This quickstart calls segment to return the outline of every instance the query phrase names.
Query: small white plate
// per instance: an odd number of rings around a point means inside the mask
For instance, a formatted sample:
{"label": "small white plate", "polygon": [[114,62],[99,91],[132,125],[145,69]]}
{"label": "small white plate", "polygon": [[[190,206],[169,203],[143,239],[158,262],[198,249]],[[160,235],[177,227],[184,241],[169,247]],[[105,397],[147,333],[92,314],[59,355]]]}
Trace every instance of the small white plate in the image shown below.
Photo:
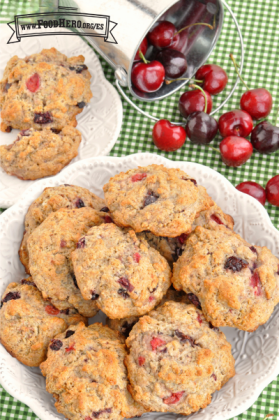
{"label": "small white plate", "polygon": [[[6,25],[0,24],[0,80],[2,79],[4,70],[8,61],[12,56],[16,55],[22,58],[35,53],[39,53],[42,49],[54,47],[69,57],[81,55],[85,56],[85,64],[87,65],[92,76],[91,81],[91,88],[93,96],[90,102],[84,109],[82,113],[77,116],[78,123],[77,128],[82,133],[82,141],[79,148],[78,155],[70,164],[88,158],[99,156],[107,155],[113,147],[119,135],[121,129],[123,112],[121,100],[115,88],[106,80],[99,60],[93,49],[88,46],[79,36],[59,36],[55,35],[38,37],[22,38],[20,42],[6,45],[11,35],[11,29]],[[7,208],[17,202],[20,197],[28,187],[39,181],[26,181],[18,179],[17,177],[8,175],[0,167],[0,207]],[[11,134],[0,132],[0,145],[11,144],[17,137],[19,130],[12,130]]]}
{"label": "small white plate", "polygon": [[[236,190],[228,180],[217,172],[200,164],[185,162],[174,162],[154,154],[142,153],[121,158],[105,157],[93,158],[71,165],[54,177],[42,180],[31,186],[17,203],[0,216],[0,242],[1,246],[0,265],[0,297],[9,282],[21,280],[24,276],[24,270],[18,258],[18,252],[24,228],[24,217],[31,202],[40,195],[46,186],[56,186],[66,183],[75,184],[86,188],[98,195],[103,196],[102,188],[109,178],[122,171],[154,163],[163,164],[167,167],[176,167],[183,170],[207,188],[208,192],[221,208],[235,219],[235,230],[250,243],[268,247],[275,255],[279,257],[279,232],[274,228],[264,207],[255,199]],[[238,415],[246,410],[255,402],[262,391],[279,373],[279,304],[269,321],[252,334],[232,328],[222,328],[232,346],[232,350],[236,363],[236,375],[218,392],[213,395],[212,402],[207,408],[192,415],[190,419],[201,420],[226,420]],[[0,382],[7,391],[17,399],[27,404],[41,420],[52,420],[65,419],[55,411],[53,398],[45,391],[45,381],[38,368],[28,368],[10,356],[0,344]],[[148,413],[142,417],[149,420],[155,419],[174,420],[182,419],[182,416],[159,413]],[[98,314],[93,320],[103,320]]]}

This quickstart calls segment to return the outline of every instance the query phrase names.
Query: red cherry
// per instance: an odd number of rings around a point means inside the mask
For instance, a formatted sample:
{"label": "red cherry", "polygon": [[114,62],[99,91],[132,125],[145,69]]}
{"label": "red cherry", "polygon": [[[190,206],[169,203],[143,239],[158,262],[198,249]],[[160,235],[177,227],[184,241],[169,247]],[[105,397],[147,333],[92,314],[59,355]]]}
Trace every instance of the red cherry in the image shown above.
{"label": "red cherry", "polygon": [[[193,90],[191,91],[187,91],[182,94],[179,100],[179,109],[182,116],[187,119],[188,116],[194,112],[199,111],[204,111],[205,105],[205,99],[203,93],[199,90]],[[204,91],[206,95],[207,99],[207,114],[211,114],[210,113],[212,109],[212,98],[210,94],[206,91]]]}
{"label": "red cherry", "polygon": [[139,366],[143,366],[145,362],[145,357],[141,356],[138,357],[138,362]]}
{"label": "red cherry", "polygon": [[266,186],[266,193],[267,201],[271,204],[275,206],[279,207],[279,175],[277,175],[275,176],[269,180]]}
{"label": "red cherry", "polygon": [[179,46],[181,40],[180,35],[181,34],[177,33],[176,34],[173,38],[172,42],[169,46],[170,50],[171,49],[177,50],[177,49]]}
{"label": "red cherry", "polygon": [[112,219],[110,218],[112,217],[106,216],[104,218],[104,222],[107,223],[114,223]]}
{"label": "red cherry", "polygon": [[166,344],[166,342],[160,338],[156,337],[153,337],[151,341],[150,342],[151,348],[152,346],[152,351],[154,351],[158,348],[157,347],[163,346],[162,345]]}
{"label": "red cherry", "polygon": [[141,51],[143,55],[145,55],[148,47],[148,42],[146,36],[142,41],[138,50],[134,58],[134,61],[140,61],[141,59],[141,57],[139,55],[139,51]]}
{"label": "red cherry", "polygon": [[172,393],[171,396],[164,398],[163,397],[163,402],[168,405],[175,404],[180,400],[184,393],[184,391],[182,391],[180,392]]}
{"label": "red cherry", "polygon": [[203,80],[202,86],[205,90],[209,92],[210,94],[215,95],[223,91],[226,86],[228,81],[228,77],[226,73],[220,66],[212,64],[208,64],[203,66],[197,71],[196,76],[196,80]]}
{"label": "red cherry", "polygon": [[229,136],[222,140],[219,146],[221,152],[222,160],[227,166],[238,167],[245,163],[251,156],[253,152],[253,148],[250,142],[244,138],[235,136]]}
{"label": "red cherry", "polygon": [[159,120],[153,127],[152,135],[154,143],[159,149],[165,151],[169,152],[178,150],[185,143],[186,137],[186,133],[183,127],[172,124],[167,120]]}
{"label": "red cherry", "polygon": [[26,85],[27,89],[33,93],[34,93],[39,89],[40,85],[40,78],[38,74],[36,73],[35,73],[26,81]]}
{"label": "red cherry", "polygon": [[136,174],[131,177],[131,181],[133,182],[137,182],[142,180],[147,177],[147,174],[145,173],[140,173]]}
{"label": "red cherry", "polygon": [[273,102],[272,97],[269,91],[264,88],[259,88],[255,89],[252,89],[245,92],[242,96],[240,102],[241,109],[249,113],[253,119],[257,120],[265,117],[269,115],[271,111]]}
{"label": "red cherry", "polygon": [[60,313],[60,310],[56,308],[51,305],[47,305],[45,308],[45,311],[50,315],[56,315]]}
{"label": "red cherry", "polygon": [[132,69],[131,75],[131,79],[134,86],[139,90],[143,92],[153,92],[158,90],[162,85],[164,81],[165,77],[165,70],[163,66],[160,62],[154,60],[153,62],[147,63],[139,62],[134,65]]}
{"label": "red cherry", "polygon": [[260,296],[262,294],[261,285],[260,279],[258,273],[256,272],[255,271],[250,279],[250,284],[251,286],[254,290],[254,295],[256,296]]}
{"label": "red cherry", "polygon": [[[183,244],[184,244],[187,239],[189,236],[189,234],[182,233],[181,235],[177,237],[180,243]],[[192,179],[191,181],[193,181]]]}
{"label": "red cherry", "polygon": [[176,28],[171,22],[165,21],[159,21],[161,22],[157,22],[150,32],[148,34],[148,39],[150,43],[154,46],[158,48],[165,48],[170,46],[173,41],[173,37],[176,32],[177,32]]}
{"label": "red cherry", "polygon": [[241,110],[233,110],[222,115],[219,120],[219,130],[222,137],[232,136],[247,137],[251,132],[253,128],[253,121],[249,113]]}
{"label": "red cherry", "polygon": [[265,205],[266,199],[266,194],[265,190],[262,186],[255,182],[251,181],[246,181],[241,183],[236,186],[236,189],[255,198],[256,199],[263,205]]}
{"label": "red cherry", "polygon": [[65,348],[65,350],[66,352],[75,351],[75,346],[74,348],[75,343],[72,343],[69,347]]}
{"label": "red cherry", "polygon": [[177,33],[173,38],[173,40],[171,44],[168,48],[176,50],[185,54],[188,43],[188,35],[187,31],[182,31],[181,33]]}
{"label": "red cherry", "polygon": [[134,253],[133,256],[134,261],[137,263],[139,263],[139,262],[141,258],[140,254],[138,253]]}

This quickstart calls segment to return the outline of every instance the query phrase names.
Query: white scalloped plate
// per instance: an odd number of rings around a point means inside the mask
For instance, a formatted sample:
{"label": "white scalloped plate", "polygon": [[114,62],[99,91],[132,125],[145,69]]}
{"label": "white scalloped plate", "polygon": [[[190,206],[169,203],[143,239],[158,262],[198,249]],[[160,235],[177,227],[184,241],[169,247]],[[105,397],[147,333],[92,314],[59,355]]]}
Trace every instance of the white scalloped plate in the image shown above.
{"label": "white scalloped plate", "polygon": [[[108,154],[117,140],[121,129],[123,112],[122,111],[122,103],[117,91],[105,78],[100,62],[93,49],[88,46],[79,36],[50,36],[23,38],[20,42],[6,45],[11,33],[11,29],[6,25],[2,24],[0,27],[0,80],[2,79],[3,73],[8,60],[13,56],[17,55],[22,58],[28,55],[40,52],[44,48],[49,48],[54,47],[69,57],[73,56],[84,55],[86,64],[92,76],[91,81],[91,88],[93,96],[90,102],[84,109],[82,113],[77,116],[78,123],[77,128],[82,133],[82,141],[79,147],[78,156],[69,164],[85,159],[98,156],[103,156]],[[7,208],[17,202],[20,197],[28,187],[39,181],[27,181],[21,180],[14,176],[7,175],[1,167],[0,169],[0,207]],[[16,138],[19,130],[12,130],[11,134],[0,132],[0,145],[11,144]]]}
{"label": "white scalloped plate", "polygon": [[[42,180],[31,186],[18,203],[3,213],[0,217],[0,242],[1,246],[0,265],[0,292],[1,296],[8,282],[20,280],[24,275],[24,271],[18,257],[18,250],[23,232],[24,217],[29,206],[34,199],[39,196],[46,186],[55,186],[66,183],[75,184],[89,189],[98,195],[102,195],[102,187],[114,174],[139,166],[145,166],[153,163],[162,164],[168,167],[178,167],[186,172],[207,188],[210,195],[224,211],[232,215],[235,220],[235,230],[251,243],[268,247],[275,255],[279,256],[279,233],[273,226],[266,211],[260,203],[251,197],[236,190],[229,181],[217,172],[200,164],[185,162],[174,162],[154,154],[142,153],[121,158],[103,157],[89,159],[71,165],[58,175],[48,179]],[[225,385],[222,390],[213,395],[212,403],[205,409],[189,417],[196,420],[225,420],[238,415],[250,407],[258,397],[261,392],[279,373],[279,304],[268,322],[253,333],[247,333],[231,328],[223,328],[228,340],[232,343],[233,354],[236,360],[236,376]],[[45,391],[45,381],[38,368],[27,368],[9,355],[4,348],[0,345],[0,382],[9,393],[19,400],[27,404],[37,415],[42,420],[63,419],[55,410],[52,397]],[[176,420],[186,418],[177,415],[157,413],[150,413],[142,416],[147,419],[154,419]]]}

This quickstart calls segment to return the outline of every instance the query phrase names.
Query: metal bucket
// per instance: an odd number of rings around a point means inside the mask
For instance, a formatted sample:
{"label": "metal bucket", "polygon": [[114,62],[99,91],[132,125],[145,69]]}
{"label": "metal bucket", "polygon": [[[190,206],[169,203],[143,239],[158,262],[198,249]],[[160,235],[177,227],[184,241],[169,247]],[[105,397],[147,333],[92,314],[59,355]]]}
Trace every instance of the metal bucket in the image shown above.
{"label": "metal bucket", "polygon": [[[113,31],[117,44],[105,42],[103,38],[87,36],[86,40],[91,44],[115,70],[116,83],[119,90],[126,100],[140,112],[151,118],[156,119],[144,112],[133,103],[121,87],[128,87],[131,94],[138,99],[149,102],[162,99],[172,94],[183,86],[188,81],[177,81],[168,85],[164,83],[160,89],[152,93],[141,93],[134,88],[131,82],[131,72],[135,55],[143,39],[155,23],[159,20],[167,20],[173,23],[178,30],[190,24],[200,22],[214,24],[214,30],[204,26],[196,26],[184,31],[188,41],[183,51],[187,59],[188,67],[185,73],[182,77],[191,78],[200,66],[205,63],[216,43],[221,32],[224,14],[223,5],[227,8],[235,22],[240,37],[242,53],[240,69],[240,74],[243,66],[243,44],[240,30],[233,12],[224,0],[101,0],[91,2],[87,0],[59,0],[59,6],[77,7],[80,13],[91,13],[103,15],[109,15],[111,20],[117,24]],[[234,91],[239,79],[228,96],[227,101]],[[224,103],[222,103],[213,113],[217,112]],[[153,47],[149,47],[148,56],[151,52]],[[95,31],[91,30],[93,35]]]}

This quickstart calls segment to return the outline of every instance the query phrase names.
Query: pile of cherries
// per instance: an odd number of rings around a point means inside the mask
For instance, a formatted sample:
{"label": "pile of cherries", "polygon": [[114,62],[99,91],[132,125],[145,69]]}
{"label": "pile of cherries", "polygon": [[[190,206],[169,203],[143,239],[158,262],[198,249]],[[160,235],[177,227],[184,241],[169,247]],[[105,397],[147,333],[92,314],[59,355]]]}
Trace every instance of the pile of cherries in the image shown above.
{"label": "pile of cherries", "polygon": [[[166,79],[176,79],[181,77],[186,71],[188,67],[185,52],[188,44],[187,39],[188,34],[186,30],[197,25],[203,25],[213,29],[213,26],[207,23],[194,23],[178,30],[173,23],[166,21],[159,21],[155,25],[145,38],[144,38],[134,59],[134,63],[131,74],[131,78],[134,88],[141,92],[149,93],[154,92],[160,89]],[[153,46],[150,59],[152,61],[148,61],[145,56],[149,45]]]}
{"label": "pile of cherries", "polygon": [[[216,137],[218,130],[223,139],[219,145],[219,150],[212,148],[220,153],[223,162],[228,166],[237,167],[247,162],[253,152],[253,148],[261,154],[269,154],[275,152],[279,149],[279,128],[266,120],[272,109],[272,97],[269,91],[264,88],[249,89],[239,73],[237,64],[231,54],[236,71],[247,90],[240,98],[240,109],[224,113],[217,122],[213,117],[209,115],[212,109],[212,96],[218,94],[224,90],[228,81],[228,77],[225,71],[220,66],[212,64],[204,65],[198,70],[190,87],[195,89],[184,92],[179,99],[179,109],[181,114],[186,120],[185,127],[173,124],[164,119],[159,121],[154,125],[152,134],[154,143],[159,149],[169,152],[175,151],[182,147],[188,137],[193,144],[207,145]],[[187,69],[187,61],[182,51],[186,51],[187,41],[187,30],[191,25],[178,31],[171,22],[162,21],[157,23],[143,40],[137,53],[131,75],[133,86],[142,92],[153,92],[159,89],[164,82],[168,84],[180,79]],[[265,189],[257,183],[249,181],[240,183],[236,188],[240,191],[252,196],[264,205],[266,201],[279,207],[279,174],[268,181]],[[149,43],[154,47],[153,60],[148,62],[145,57]],[[210,25],[205,23],[197,23],[193,25],[205,25],[214,28]],[[254,128],[253,120],[257,122]],[[251,135],[250,141],[246,138]]]}
{"label": "pile of cherries", "polygon": [[276,175],[267,182],[265,189],[257,183],[252,181],[247,181],[243,182],[236,186],[236,189],[255,198],[263,205],[265,205],[266,200],[271,204],[275,206],[279,207],[279,175]]}

